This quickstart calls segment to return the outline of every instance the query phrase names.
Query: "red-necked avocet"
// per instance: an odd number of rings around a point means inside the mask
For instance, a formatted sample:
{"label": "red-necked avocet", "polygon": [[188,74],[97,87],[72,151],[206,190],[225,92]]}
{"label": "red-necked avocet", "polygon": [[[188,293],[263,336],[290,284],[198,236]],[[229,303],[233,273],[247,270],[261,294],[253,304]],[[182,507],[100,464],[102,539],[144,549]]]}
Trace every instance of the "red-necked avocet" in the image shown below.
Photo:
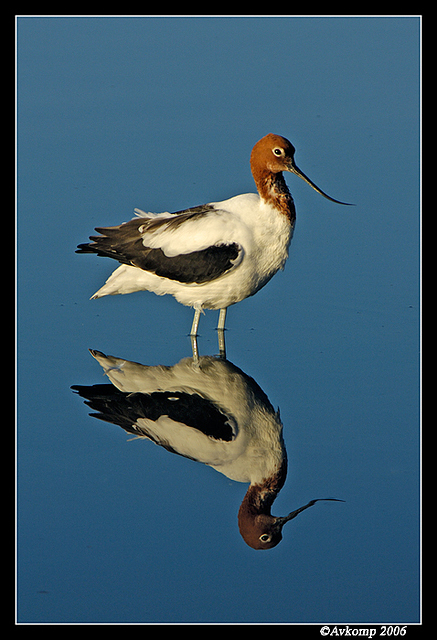
{"label": "red-necked avocet", "polygon": [[108,295],[123,294],[146,290],[160,295],[171,294],[182,304],[193,307],[195,312],[190,335],[197,335],[200,313],[205,309],[220,310],[217,329],[224,330],[227,308],[260,290],[286,262],[296,220],[295,205],[282,174],[286,171],[296,174],[327,199],[339,204],[347,204],[331,198],[314,184],[296,165],[294,160],[295,148],[286,138],[270,133],[256,143],[251,154],[250,163],[258,194],[242,194],[220,202],[214,202],[173,213],[152,214],[135,208],[136,218],[117,226],[96,228],[101,235],[90,237],[91,242],[79,245],[76,253],[90,253],[113,258],[122,263],[94,295],[92,299]]}
{"label": "red-necked avocet", "polygon": [[254,380],[230,362],[214,356],[202,356],[197,359],[185,358],[173,366],[146,366],[91,350],[92,354],[102,367],[112,384],[71,387],[86,399],[86,404],[95,412],[90,415],[122,427],[125,431],[138,437],[150,440],[172,452],[210,466],[233,480],[250,484],[238,512],[239,530],[245,542],[254,549],[269,549],[281,542],[283,525],[320,500],[337,500],[333,498],[315,499],[284,517],[276,517],[271,514],[271,507],[285,481],[287,470],[287,456],[282,434],[283,427],[279,411],[275,411],[266,395]]}

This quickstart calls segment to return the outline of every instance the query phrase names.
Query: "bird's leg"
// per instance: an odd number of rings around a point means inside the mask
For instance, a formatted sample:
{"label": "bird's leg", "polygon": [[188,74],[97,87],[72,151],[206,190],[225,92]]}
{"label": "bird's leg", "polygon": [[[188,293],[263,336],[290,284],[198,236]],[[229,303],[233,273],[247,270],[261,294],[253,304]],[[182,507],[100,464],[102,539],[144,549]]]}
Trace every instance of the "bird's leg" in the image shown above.
{"label": "bird's leg", "polygon": [[217,329],[218,334],[219,354],[220,358],[226,360],[226,351],[225,342],[224,331],[221,329]]}
{"label": "bird's leg", "polygon": [[191,341],[193,357],[193,363],[197,365],[198,365],[199,361],[197,337],[193,335],[191,335]]}
{"label": "bird's leg", "polygon": [[194,315],[193,321],[190,333],[191,336],[197,336],[198,334],[198,329],[201,311],[200,309],[196,309]]}
{"label": "bird's leg", "polygon": [[217,329],[223,331],[224,331],[225,327],[225,322],[226,318],[227,308],[222,308],[219,313],[219,317]]}
{"label": "bird's leg", "polygon": [[227,308],[222,308],[224,309],[220,309],[219,318],[217,329],[218,335],[219,350],[219,354],[222,359],[226,359],[226,352],[224,332],[226,315]]}

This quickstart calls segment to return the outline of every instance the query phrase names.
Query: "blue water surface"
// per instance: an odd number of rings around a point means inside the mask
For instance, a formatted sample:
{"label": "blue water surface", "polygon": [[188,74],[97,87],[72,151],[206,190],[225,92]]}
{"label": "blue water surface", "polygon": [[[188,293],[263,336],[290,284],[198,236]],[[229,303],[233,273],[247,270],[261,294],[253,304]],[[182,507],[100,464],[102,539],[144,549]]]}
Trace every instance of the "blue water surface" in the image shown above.
{"label": "blue water surface", "polygon": [[[419,508],[419,42],[420,20],[414,17],[299,18],[19,17],[17,21],[18,135],[18,622],[136,622],[414,623],[420,621]],[[228,310],[226,338],[228,360],[254,378],[281,413],[289,461],[288,479],[272,511],[281,516],[315,498],[337,497],[345,503],[318,503],[285,526],[282,544],[267,552],[248,548],[238,533],[237,511],[247,487],[143,440],[131,441],[120,428],[88,417],[88,409],[70,387],[108,382],[87,348],[150,365],[173,365],[192,352],[188,335],[193,313],[171,298],[142,293],[88,301],[117,265],[108,259],[74,254],[77,243],[85,242],[95,226],[111,226],[132,218],[134,206],[149,211],[173,211],[255,190],[248,161],[252,145],[270,131],[293,141],[298,166],[333,198],[357,204],[348,208],[328,202],[295,176],[286,176],[297,207],[297,226],[286,268],[256,295]],[[201,354],[217,354],[216,311],[201,317],[199,347]]]}

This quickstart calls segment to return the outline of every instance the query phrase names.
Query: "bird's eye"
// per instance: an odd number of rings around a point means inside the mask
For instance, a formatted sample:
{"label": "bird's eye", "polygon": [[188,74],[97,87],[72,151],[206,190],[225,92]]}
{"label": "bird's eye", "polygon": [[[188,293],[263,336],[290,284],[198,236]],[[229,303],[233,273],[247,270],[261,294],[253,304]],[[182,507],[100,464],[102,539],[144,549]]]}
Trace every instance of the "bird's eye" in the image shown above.
{"label": "bird's eye", "polygon": [[265,542],[269,542],[270,540],[270,536],[267,534],[262,534],[259,538],[260,541]]}
{"label": "bird's eye", "polygon": [[275,156],[280,157],[284,155],[284,150],[281,148],[274,148],[273,151],[274,155],[277,155]]}

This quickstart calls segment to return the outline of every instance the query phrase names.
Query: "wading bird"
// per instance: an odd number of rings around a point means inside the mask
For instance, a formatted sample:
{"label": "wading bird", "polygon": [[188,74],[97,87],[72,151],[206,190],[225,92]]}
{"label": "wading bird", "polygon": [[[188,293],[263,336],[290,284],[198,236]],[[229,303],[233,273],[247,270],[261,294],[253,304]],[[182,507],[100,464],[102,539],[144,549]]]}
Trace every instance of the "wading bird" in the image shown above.
{"label": "wading bird", "polygon": [[204,309],[220,310],[217,329],[224,330],[227,307],[257,293],[285,265],[296,220],[295,206],[283,176],[283,171],[294,173],[327,199],[339,204],[347,204],[331,198],[314,184],[296,165],[294,160],[295,148],[285,137],[269,133],[254,145],[250,159],[252,173],[258,193],[242,194],[220,202],[213,202],[177,212],[153,214],[135,208],[136,218],[117,226],[96,228],[100,236],[90,236],[91,242],[78,245],[77,253],[91,253],[116,259],[121,264],[91,299],[146,290],[160,295],[171,294],[182,304],[193,307],[195,311],[190,335],[197,335],[200,316]]}

